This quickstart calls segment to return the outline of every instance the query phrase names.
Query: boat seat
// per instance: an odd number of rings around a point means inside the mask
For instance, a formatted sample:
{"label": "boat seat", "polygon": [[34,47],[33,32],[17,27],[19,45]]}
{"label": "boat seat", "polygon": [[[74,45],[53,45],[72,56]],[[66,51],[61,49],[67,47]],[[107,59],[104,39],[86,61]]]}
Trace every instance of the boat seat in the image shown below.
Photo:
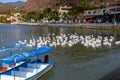
{"label": "boat seat", "polygon": [[7,71],[7,67],[1,67],[0,70],[1,71],[3,72]]}
{"label": "boat seat", "polygon": [[[19,77],[23,77],[24,78],[32,76],[33,73],[29,72],[16,71],[15,72],[15,76]],[[14,71],[11,71],[11,75],[14,76]]]}
{"label": "boat seat", "polygon": [[[35,70],[36,66],[36,63],[33,64],[32,62],[32,64],[30,63],[26,65],[28,66],[26,67],[30,68],[34,68]],[[38,62],[37,67],[37,68],[41,68],[39,67],[41,66]]]}
{"label": "boat seat", "polygon": [[19,71],[28,72],[30,72],[35,73],[36,71],[36,69],[29,68],[23,67],[19,67]]}

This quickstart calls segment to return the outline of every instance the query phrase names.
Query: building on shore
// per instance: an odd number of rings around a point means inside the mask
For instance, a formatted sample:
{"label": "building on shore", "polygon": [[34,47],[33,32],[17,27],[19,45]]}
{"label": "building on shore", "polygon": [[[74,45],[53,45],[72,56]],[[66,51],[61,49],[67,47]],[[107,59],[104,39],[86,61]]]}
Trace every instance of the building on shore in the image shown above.
{"label": "building on shore", "polygon": [[84,11],[83,22],[94,23],[104,23],[102,22],[110,23],[114,23],[115,22],[120,23],[120,6],[116,6],[112,7],[106,8],[101,9],[89,10]]}
{"label": "building on shore", "polygon": [[61,18],[64,13],[68,13],[69,10],[73,8],[71,7],[66,5],[64,6],[60,6],[59,10],[58,10],[60,14],[60,16]]}
{"label": "building on shore", "polygon": [[21,14],[19,13],[15,13],[15,15],[14,13],[12,17],[11,15],[8,19],[7,17],[7,21],[10,21],[12,23],[21,23],[23,21],[19,19],[21,19]]}

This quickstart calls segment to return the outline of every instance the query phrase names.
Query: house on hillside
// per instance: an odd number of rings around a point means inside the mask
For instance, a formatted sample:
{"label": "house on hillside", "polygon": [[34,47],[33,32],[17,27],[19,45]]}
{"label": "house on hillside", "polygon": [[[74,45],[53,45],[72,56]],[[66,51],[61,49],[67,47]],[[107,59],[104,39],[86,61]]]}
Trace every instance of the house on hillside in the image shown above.
{"label": "house on hillside", "polygon": [[66,5],[64,6],[60,6],[59,10],[58,10],[60,14],[60,16],[61,18],[63,13],[68,13],[69,10],[73,8],[71,7]]}
{"label": "house on hillside", "polygon": [[17,18],[21,18],[21,14],[20,13],[16,13],[12,15]]}
{"label": "house on hillside", "polygon": [[17,13],[13,14],[13,16],[10,16],[10,17],[6,19],[9,21],[12,23],[13,23],[17,24],[22,22],[21,18],[21,14],[20,13]]}

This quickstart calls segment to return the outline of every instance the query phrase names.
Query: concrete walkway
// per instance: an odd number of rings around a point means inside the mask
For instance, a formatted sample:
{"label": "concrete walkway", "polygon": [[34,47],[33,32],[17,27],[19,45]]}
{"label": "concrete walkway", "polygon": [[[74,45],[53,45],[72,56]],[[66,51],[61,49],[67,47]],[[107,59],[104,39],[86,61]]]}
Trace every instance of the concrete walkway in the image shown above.
{"label": "concrete walkway", "polygon": [[46,24],[49,26],[56,26],[57,28],[57,26],[70,27],[79,27],[83,26],[90,27],[110,27],[108,28],[112,27],[117,26],[115,27],[120,27],[120,23],[116,25],[115,25],[111,23],[76,23],[66,24],[68,23],[63,24],[59,23],[61,24]]}
{"label": "concrete walkway", "polygon": [[47,26],[60,27],[83,27],[94,28],[95,26],[95,28],[99,27],[97,28],[103,27],[107,27],[112,28],[116,26],[116,27],[120,27],[120,23],[118,23],[115,25],[112,23],[28,23],[24,22],[22,23],[11,23],[14,24],[25,25],[29,25],[34,26],[34,25],[38,26],[36,25],[41,26]]}

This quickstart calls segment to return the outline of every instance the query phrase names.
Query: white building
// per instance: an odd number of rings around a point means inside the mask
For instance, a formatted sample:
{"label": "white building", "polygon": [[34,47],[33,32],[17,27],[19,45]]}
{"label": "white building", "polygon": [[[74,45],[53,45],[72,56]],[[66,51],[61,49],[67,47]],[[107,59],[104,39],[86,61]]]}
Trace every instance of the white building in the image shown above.
{"label": "white building", "polygon": [[69,10],[73,8],[71,7],[69,7],[65,5],[66,6],[60,6],[60,9],[58,10],[61,15],[60,15],[61,17],[63,13],[68,13]]}
{"label": "white building", "polygon": [[19,13],[15,13],[13,16],[16,18],[21,18],[21,14]]}

